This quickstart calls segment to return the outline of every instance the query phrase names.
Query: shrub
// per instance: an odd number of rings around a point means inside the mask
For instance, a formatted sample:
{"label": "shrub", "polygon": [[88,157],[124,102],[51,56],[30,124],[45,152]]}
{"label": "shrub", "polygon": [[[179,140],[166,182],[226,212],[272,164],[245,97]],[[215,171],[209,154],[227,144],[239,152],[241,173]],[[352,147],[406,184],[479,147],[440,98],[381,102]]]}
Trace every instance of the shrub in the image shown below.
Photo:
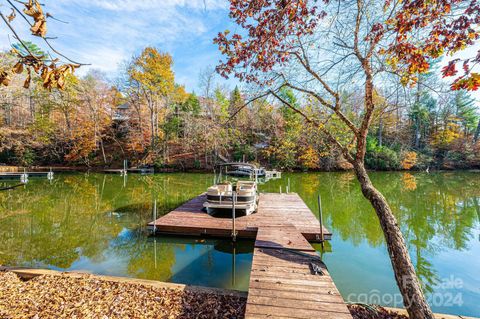
{"label": "shrub", "polygon": [[314,148],[310,146],[303,151],[299,158],[300,166],[301,166],[303,170],[309,170],[318,169],[319,167],[319,158],[318,153]]}
{"label": "shrub", "polygon": [[367,139],[367,151],[365,159],[366,166],[371,169],[388,170],[395,170],[400,168],[400,162],[398,154],[396,151],[386,146],[379,146],[376,138],[368,136]]}
{"label": "shrub", "polygon": [[412,151],[408,151],[410,152],[406,152],[403,156],[403,159],[401,163],[401,167],[406,170],[409,170],[416,165],[417,161],[417,153]]}

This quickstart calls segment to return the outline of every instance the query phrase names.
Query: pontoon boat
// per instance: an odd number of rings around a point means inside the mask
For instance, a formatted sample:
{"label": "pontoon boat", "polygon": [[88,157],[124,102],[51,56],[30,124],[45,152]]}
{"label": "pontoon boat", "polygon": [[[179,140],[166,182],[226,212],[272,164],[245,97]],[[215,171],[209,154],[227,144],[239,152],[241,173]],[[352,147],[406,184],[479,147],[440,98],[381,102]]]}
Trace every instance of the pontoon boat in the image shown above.
{"label": "pontoon boat", "polygon": [[227,182],[221,183],[208,188],[207,195],[207,201],[203,204],[209,214],[214,214],[220,210],[227,211],[232,211],[233,207],[233,197],[236,193],[235,211],[240,213],[244,212],[245,215],[249,215],[256,211],[258,198],[257,193],[257,186],[255,181],[238,181],[234,184]]}

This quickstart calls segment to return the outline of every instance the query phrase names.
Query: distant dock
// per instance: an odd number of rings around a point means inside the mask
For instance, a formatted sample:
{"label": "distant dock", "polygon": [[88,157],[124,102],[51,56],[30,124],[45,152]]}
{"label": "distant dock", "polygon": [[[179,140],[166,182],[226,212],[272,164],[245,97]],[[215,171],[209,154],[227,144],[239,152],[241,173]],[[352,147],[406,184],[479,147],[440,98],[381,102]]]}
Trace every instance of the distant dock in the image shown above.
{"label": "distant dock", "polygon": [[129,168],[127,169],[106,169],[102,171],[103,173],[110,174],[121,174],[121,175],[125,174],[125,172],[129,173],[140,174],[152,174],[154,173],[154,169],[152,168]]}
{"label": "distant dock", "polygon": [[[236,217],[235,224],[237,238],[255,238],[255,242],[245,319],[273,318],[284,319],[290,318],[343,319],[352,319],[348,309],[325,265],[309,242],[319,242],[330,239],[332,235],[324,226],[320,232],[320,223],[303,201],[297,194],[260,194],[257,213],[247,216]],[[232,237],[232,218],[217,218],[209,215],[201,209],[206,199],[206,195],[200,195],[149,224],[158,233],[221,237]]]}
{"label": "distant dock", "polygon": [[43,177],[51,179],[54,175],[54,171],[49,171],[47,172],[0,172],[0,179],[5,180],[10,180],[27,179],[30,177]]}

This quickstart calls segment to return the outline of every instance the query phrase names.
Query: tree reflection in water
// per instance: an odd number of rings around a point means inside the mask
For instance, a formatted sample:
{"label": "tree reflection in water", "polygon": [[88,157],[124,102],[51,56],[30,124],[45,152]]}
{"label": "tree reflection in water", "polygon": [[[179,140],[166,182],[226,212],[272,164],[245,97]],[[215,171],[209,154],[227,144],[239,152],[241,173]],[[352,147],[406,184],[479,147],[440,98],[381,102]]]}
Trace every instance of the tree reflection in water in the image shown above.
{"label": "tree reflection in water", "polygon": [[[53,182],[32,178],[26,187],[0,193],[0,265],[46,267],[56,269],[79,269],[98,273],[230,288],[247,289],[251,262],[252,242],[242,242],[235,249],[235,259],[229,241],[173,237],[151,237],[144,226],[152,219],[152,203],[156,199],[160,216],[206,190],[213,180],[211,174],[188,174],[128,175],[126,179],[115,175],[91,174],[57,175]],[[437,311],[477,316],[480,312],[479,274],[480,180],[478,173],[461,172],[441,173],[372,173],[372,181],[388,199],[404,234],[419,276],[430,295],[440,292],[438,283],[451,275],[462,279],[465,284],[460,290],[465,304],[461,307],[432,307]],[[318,215],[316,196],[321,193],[325,224],[334,234],[331,243],[326,245],[323,255],[340,290],[345,298],[351,294],[368,293],[374,289],[384,293],[397,293],[382,233],[373,209],[364,198],[352,173],[306,173],[284,174],[282,179],[269,181],[259,186],[261,191],[278,192],[280,187],[285,190],[289,179],[291,191],[299,193],[314,213]]]}
{"label": "tree reflection in water", "polygon": [[[478,254],[480,250],[479,238],[480,226],[480,181],[479,174],[470,172],[426,173],[374,172],[371,177],[373,182],[387,198],[398,220],[408,245],[417,272],[428,294],[432,295],[440,292],[439,283],[451,276],[462,279],[465,283],[463,288],[459,290],[462,294],[464,305],[432,307],[438,311],[469,315],[480,315],[480,306],[473,300],[480,300],[480,279]],[[324,173],[284,174],[283,180],[271,181],[262,188],[266,191],[277,191],[290,178],[292,191],[299,193],[307,204],[318,217],[316,199],[317,194],[322,195],[324,223],[333,233],[331,253],[326,252],[325,259],[336,282],[343,296],[376,290],[382,293],[396,293],[395,283],[384,244],[384,238],[375,213],[363,196],[353,174],[349,172],[343,173]],[[459,267],[464,264],[471,265],[467,267]]]}

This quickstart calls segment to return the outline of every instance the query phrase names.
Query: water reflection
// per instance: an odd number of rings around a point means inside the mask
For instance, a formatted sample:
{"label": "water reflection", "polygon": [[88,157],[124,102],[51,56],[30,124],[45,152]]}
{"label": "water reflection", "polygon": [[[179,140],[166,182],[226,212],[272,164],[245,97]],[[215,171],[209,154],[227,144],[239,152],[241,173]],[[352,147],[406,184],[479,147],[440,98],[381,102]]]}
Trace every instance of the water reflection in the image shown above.
{"label": "water reflection", "polygon": [[[477,302],[480,298],[480,246],[479,242],[480,224],[480,179],[478,173],[458,172],[429,174],[425,173],[372,173],[372,181],[381,190],[388,200],[398,220],[407,242],[414,265],[428,295],[436,297],[442,290],[440,284],[452,276],[463,281],[463,287],[455,290],[461,294],[463,305],[432,305],[437,311],[469,315],[480,315],[480,307]],[[324,257],[343,296],[356,295],[366,292],[377,291],[381,294],[398,294],[385,246],[383,235],[376,216],[369,204],[363,197],[353,173],[320,173],[312,174],[284,175],[292,180],[292,191],[299,193],[313,211],[317,212],[316,196],[319,192],[323,198],[324,212],[324,221],[333,233],[332,245],[333,253],[327,253]],[[273,182],[263,189],[275,192],[285,180]]]}
{"label": "water reflection", "polygon": [[233,250],[223,246],[231,244],[220,240],[200,240],[193,238],[151,237],[145,226],[152,218],[152,203],[156,200],[159,215],[166,213],[196,195],[204,191],[211,179],[207,174],[177,174],[148,176],[130,175],[126,181],[123,177],[112,175],[86,174],[82,175],[61,175],[51,182],[39,179],[31,180],[24,189],[0,193],[0,237],[4,241],[0,253],[0,263],[6,265],[89,271],[94,273],[142,278],[228,288],[247,289],[249,272],[253,247],[253,242],[239,242],[235,255],[235,264],[232,263]]}
{"label": "water reflection", "polygon": [[[0,264],[83,270],[98,273],[229,288],[247,289],[253,242],[240,242],[234,248],[229,241],[171,237],[151,237],[144,226],[152,219],[152,203],[157,200],[159,215],[167,212],[205,190],[212,183],[213,174],[168,174],[140,176],[131,174],[126,177],[97,174],[79,174],[75,175],[56,175],[53,181],[31,179],[27,186],[0,194]],[[463,305],[432,304],[435,311],[475,316],[480,315],[480,240],[480,179],[478,173],[453,172],[449,173],[372,173],[372,182],[384,193],[396,215],[407,242],[413,262],[429,296],[433,296],[446,290],[438,285],[451,276],[462,281],[462,285],[452,291],[461,294]],[[376,215],[361,193],[354,174],[348,173],[322,173],[284,174],[282,179],[269,181],[260,185],[260,191],[276,192],[287,187],[289,181],[291,191],[299,193],[311,209],[318,215],[316,195],[322,195],[324,223],[333,233],[333,238],[321,252],[344,298],[374,291],[383,294],[398,294],[381,230]]]}

